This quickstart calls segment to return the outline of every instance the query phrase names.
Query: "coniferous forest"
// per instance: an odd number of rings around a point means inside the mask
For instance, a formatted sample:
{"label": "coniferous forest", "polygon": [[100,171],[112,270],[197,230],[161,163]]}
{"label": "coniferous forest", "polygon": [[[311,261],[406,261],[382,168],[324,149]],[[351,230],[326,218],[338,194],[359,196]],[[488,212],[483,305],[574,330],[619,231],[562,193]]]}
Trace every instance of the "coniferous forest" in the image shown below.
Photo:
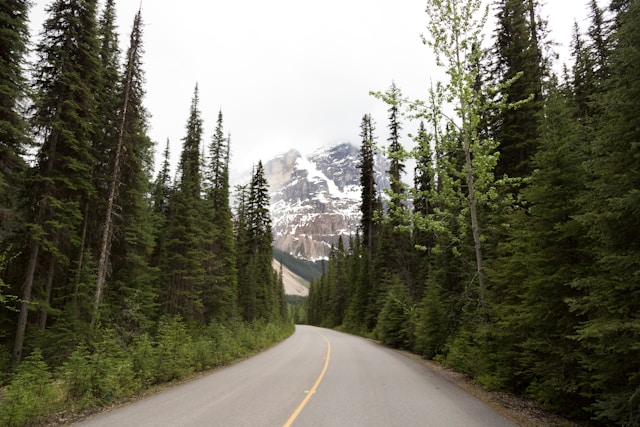
{"label": "coniferous forest", "polygon": [[[268,188],[261,162],[254,167],[250,183],[237,189],[238,200],[232,204],[229,183],[230,141],[221,112],[211,120],[216,128],[210,139],[204,135],[197,84],[188,112],[177,171],[170,171],[168,142],[154,178],[154,144],[147,135],[149,116],[143,102],[145,90],[143,23],[140,12],[135,16],[130,37],[122,51],[115,27],[115,0],[107,0],[101,8],[96,0],[56,0],[50,4],[39,41],[31,41],[28,31],[29,0],[7,0],[0,4],[0,367],[1,376],[0,425],[23,425],[36,422],[55,412],[76,413],[127,398],[151,386],[226,363],[274,343],[292,332],[280,276],[272,270],[272,241]],[[33,43],[33,64],[27,64],[27,49]]]}
{"label": "coniferous forest", "polygon": [[[613,0],[604,6],[589,1],[589,28],[575,26],[571,49],[572,63],[557,71],[538,0],[495,0],[495,28],[487,41],[482,34],[487,18],[479,1],[432,0],[427,2],[428,26],[423,37],[447,77],[432,84],[426,100],[405,99],[396,84],[374,95],[388,105],[388,141],[378,142],[371,116],[365,113],[361,125],[361,223],[359,235],[334,245],[323,277],[312,283],[307,316],[311,323],[372,336],[393,347],[409,350],[456,368],[491,389],[513,392],[530,398],[559,415],[599,425],[639,426],[640,418],[640,1]],[[381,190],[375,187],[373,160],[376,151],[387,154],[391,189]],[[417,129],[406,148],[399,143],[403,125]],[[416,164],[413,184],[403,179],[406,166]]]}
{"label": "coniferous forest", "polygon": [[[387,141],[378,141],[374,119],[365,113],[361,123],[361,232],[335,244],[321,277],[313,281],[305,314],[296,309],[298,320],[369,336],[456,368],[490,388],[527,396],[557,414],[598,425],[640,426],[640,72],[640,3],[633,0],[590,1],[589,28],[574,27],[570,64],[559,70],[538,0],[495,0],[495,26],[487,38],[488,20],[480,0],[426,0],[424,44],[438,59],[433,69],[446,77],[426,88],[426,100],[406,99],[397,83],[373,95],[388,105]],[[219,365],[277,342],[292,331],[280,275],[272,270],[272,240],[268,187],[261,162],[255,166],[247,186],[229,188],[230,139],[222,112],[212,119],[214,135],[204,135],[197,84],[192,93],[177,170],[171,170],[168,140],[159,165],[154,165],[155,143],[148,137],[149,115],[144,105],[144,33],[141,13],[135,16],[129,40],[120,42],[115,29],[115,0],[53,0],[37,42],[28,33],[29,0],[6,0],[0,6],[0,387],[0,426],[36,423],[55,413],[73,414],[125,399],[152,386]],[[390,189],[377,189],[373,163],[377,152],[388,156]],[[30,45],[34,61],[26,64]]]}

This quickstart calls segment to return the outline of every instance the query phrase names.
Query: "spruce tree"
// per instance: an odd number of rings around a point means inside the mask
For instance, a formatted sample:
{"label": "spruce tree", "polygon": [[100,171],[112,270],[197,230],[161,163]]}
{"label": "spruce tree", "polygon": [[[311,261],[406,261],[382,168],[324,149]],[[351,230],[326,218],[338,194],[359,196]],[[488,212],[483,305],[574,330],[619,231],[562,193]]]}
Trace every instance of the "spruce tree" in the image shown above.
{"label": "spruce tree", "polygon": [[540,43],[541,39],[540,23],[536,16],[537,0],[499,0],[498,5],[498,25],[494,50],[495,62],[495,73],[500,79],[498,83],[502,84],[500,96],[506,104],[518,105],[517,108],[504,108],[497,112],[494,125],[494,137],[500,144],[499,150],[500,154],[496,168],[496,177],[527,178],[533,170],[531,160],[537,149],[538,143],[538,129],[541,118],[542,100],[542,80],[544,72]]}
{"label": "spruce tree", "polygon": [[[36,166],[29,182],[34,209],[29,227],[30,237],[20,313],[13,354],[17,360],[21,357],[30,306],[33,298],[34,283],[44,283],[42,303],[45,307],[50,303],[54,281],[58,286],[68,283],[69,264],[76,254],[80,243],[80,224],[83,216],[81,208],[94,191],[90,172],[95,161],[91,143],[97,122],[95,93],[100,78],[96,28],[96,2],[91,0],[64,1],[57,0],[48,9],[49,17],[44,24],[43,37],[36,49],[38,59],[34,80],[35,97],[32,124],[41,143],[36,158]],[[69,290],[60,289],[63,295]]]}
{"label": "spruce tree", "polygon": [[[110,259],[111,269],[111,282],[109,292],[109,306],[117,326],[132,332],[137,332],[147,326],[155,313],[156,296],[152,286],[153,273],[150,267],[150,259],[154,245],[153,236],[153,219],[151,215],[151,201],[149,200],[151,173],[153,166],[153,144],[148,135],[148,115],[143,103],[145,92],[145,79],[142,67],[143,43],[141,11],[134,18],[124,70],[123,82],[121,84],[118,136],[104,226],[111,222],[111,236],[107,235],[107,250],[106,257]],[[109,219],[109,207],[112,196],[114,204]]]}
{"label": "spruce tree", "polygon": [[268,184],[264,175],[264,168],[260,160],[253,170],[251,180],[248,187],[240,189],[240,203],[238,209],[237,249],[238,257],[238,298],[240,311],[245,321],[252,321],[260,319],[271,321],[280,321],[283,310],[284,299],[283,295],[284,291],[280,286],[272,266],[273,254],[273,239],[269,209],[270,201],[268,190]]}
{"label": "spruce tree", "polygon": [[28,143],[27,134],[27,126],[22,109],[23,104],[27,97],[27,85],[22,71],[29,37],[27,25],[29,2],[25,0],[14,0],[3,2],[0,6],[0,244],[18,228],[17,205],[18,192],[26,166],[20,156],[24,154]]}
{"label": "spruce tree", "polygon": [[237,278],[233,232],[232,214],[230,206],[229,187],[230,137],[225,137],[224,132],[222,110],[218,115],[216,126],[209,149],[208,165],[204,173],[207,177],[205,189],[205,229],[207,233],[205,242],[206,254],[205,267],[207,274],[203,297],[205,308],[205,319],[230,320],[237,314]]}
{"label": "spruce tree", "polygon": [[611,75],[605,83],[606,90],[601,100],[602,116],[597,122],[598,126],[586,167],[593,175],[581,200],[586,211],[578,220],[587,228],[597,270],[585,274],[574,283],[583,296],[573,301],[573,310],[588,317],[576,331],[576,337],[582,345],[584,366],[589,375],[584,380],[594,391],[596,398],[594,408],[600,421],[607,424],[634,425],[640,423],[640,407],[638,401],[640,355],[637,343],[637,332],[640,325],[637,314],[640,309],[640,288],[638,278],[640,270],[640,244],[637,238],[640,232],[638,187],[640,183],[638,142],[640,138],[640,81],[637,71],[640,66],[640,55],[637,47],[640,42],[640,2],[630,2],[616,17],[615,46],[611,54],[610,67]]}
{"label": "spruce tree", "polygon": [[360,170],[361,198],[361,226],[364,246],[369,249],[369,257],[373,248],[374,232],[374,214],[377,197],[377,193],[374,172],[374,158],[375,154],[374,127],[370,114],[365,114],[362,119],[360,135],[362,139],[361,146],[360,162],[358,166]]}
{"label": "spruce tree", "polygon": [[192,100],[178,170],[179,179],[175,184],[169,202],[167,217],[166,239],[163,258],[160,262],[161,272],[166,282],[161,292],[161,301],[164,313],[174,315],[180,314],[185,320],[203,321],[202,291],[205,277],[205,272],[202,260],[203,242],[203,208],[201,196],[202,179],[200,169],[201,161],[200,157],[203,135],[201,114],[199,108],[199,94],[197,85]]}

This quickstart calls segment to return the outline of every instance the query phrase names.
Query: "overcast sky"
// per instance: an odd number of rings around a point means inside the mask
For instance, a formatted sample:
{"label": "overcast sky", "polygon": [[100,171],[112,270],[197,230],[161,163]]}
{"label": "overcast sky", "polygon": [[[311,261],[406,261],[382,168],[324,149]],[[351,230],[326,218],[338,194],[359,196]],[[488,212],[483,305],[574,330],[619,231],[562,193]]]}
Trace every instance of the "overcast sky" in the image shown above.
{"label": "overcast sky", "polygon": [[[425,99],[430,79],[437,74],[429,49],[421,43],[420,34],[426,32],[425,0],[325,0],[321,2],[306,0],[179,0],[147,0],[142,2],[145,54],[143,58],[147,81],[145,105],[151,114],[150,134],[160,154],[169,138],[173,160],[178,159],[195,83],[199,85],[201,110],[204,121],[206,143],[210,141],[219,108],[223,110],[225,129],[232,135],[232,169],[239,170],[293,148],[305,153],[325,144],[347,141],[359,144],[359,124],[364,113],[371,113],[376,121],[379,142],[386,141],[386,105],[369,95],[369,91],[385,91],[394,80],[407,97]],[[569,42],[574,18],[585,28],[588,0],[548,0],[541,13],[548,19],[552,39],[560,44],[559,51],[564,52]],[[118,21],[122,51],[126,50],[133,19],[140,5],[139,0],[117,0]],[[32,34],[40,33],[45,8],[54,0],[34,0],[32,10]],[[414,131],[414,124],[405,124],[405,133]]]}

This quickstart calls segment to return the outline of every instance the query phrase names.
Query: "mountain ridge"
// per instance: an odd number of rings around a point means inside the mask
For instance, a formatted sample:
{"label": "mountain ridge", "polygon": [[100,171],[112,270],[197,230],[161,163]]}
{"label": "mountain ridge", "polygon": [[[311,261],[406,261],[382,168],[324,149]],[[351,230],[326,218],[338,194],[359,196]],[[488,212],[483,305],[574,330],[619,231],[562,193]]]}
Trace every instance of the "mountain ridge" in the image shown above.
{"label": "mountain ridge", "polygon": [[[271,198],[272,229],[274,237],[274,247],[299,258],[311,261],[327,259],[332,246],[336,245],[340,236],[347,240],[357,232],[361,216],[360,207],[361,193],[359,164],[360,160],[360,148],[348,142],[342,142],[324,146],[307,155],[301,154],[299,150],[293,149],[277,155],[263,164]],[[388,166],[384,157],[379,154],[376,158],[375,174],[378,188],[388,188],[389,183],[385,172]]]}

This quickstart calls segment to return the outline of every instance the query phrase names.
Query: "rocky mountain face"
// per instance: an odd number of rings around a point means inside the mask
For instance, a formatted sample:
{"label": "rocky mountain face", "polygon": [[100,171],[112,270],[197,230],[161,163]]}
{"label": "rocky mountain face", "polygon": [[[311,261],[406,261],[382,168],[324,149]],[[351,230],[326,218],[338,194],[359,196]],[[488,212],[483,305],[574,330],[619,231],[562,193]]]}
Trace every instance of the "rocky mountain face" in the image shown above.
{"label": "rocky mountain face", "polygon": [[[274,246],[297,257],[313,261],[328,257],[331,245],[336,244],[340,235],[347,241],[349,235],[355,234],[360,224],[360,199],[361,195],[359,162],[360,148],[348,143],[342,143],[322,148],[305,157],[295,149],[280,155],[264,164],[265,176],[269,183],[271,199],[272,228],[274,236]],[[380,155],[376,162],[378,188],[388,187],[388,182],[381,178],[386,176],[387,164]]]}

